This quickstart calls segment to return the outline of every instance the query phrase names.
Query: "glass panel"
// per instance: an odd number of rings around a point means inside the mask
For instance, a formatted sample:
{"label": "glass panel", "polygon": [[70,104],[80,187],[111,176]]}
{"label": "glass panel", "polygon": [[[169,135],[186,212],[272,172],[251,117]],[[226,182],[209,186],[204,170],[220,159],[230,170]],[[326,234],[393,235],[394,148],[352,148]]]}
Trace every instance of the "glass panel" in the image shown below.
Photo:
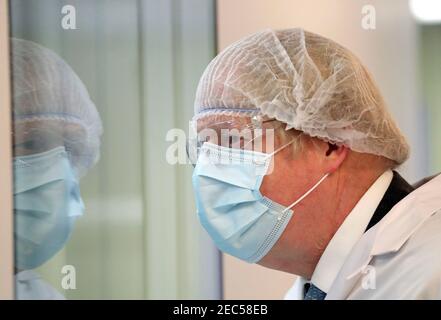
{"label": "glass panel", "polygon": [[17,299],[35,299],[218,298],[220,293],[218,254],[196,220],[190,181],[191,165],[174,166],[167,163],[165,155],[170,144],[166,139],[167,132],[175,127],[186,130],[192,114],[192,101],[199,77],[205,66],[215,54],[214,19],[214,1],[200,0],[169,1],[159,0],[93,0],[62,1],[56,0],[11,0],[12,59],[14,142],[14,194],[16,294]]}
{"label": "glass panel", "polygon": [[439,88],[439,84],[441,80],[441,59],[440,55],[441,45],[441,24],[435,24],[431,25],[419,25],[420,37],[420,52],[419,56],[421,61],[421,72],[422,92],[423,100],[425,104],[424,113],[428,130],[427,140],[429,144],[426,151],[429,155],[428,160],[430,170],[430,174],[438,174],[441,166],[441,149],[438,142],[441,135],[441,130],[439,124],[441,120],[441,94]]}

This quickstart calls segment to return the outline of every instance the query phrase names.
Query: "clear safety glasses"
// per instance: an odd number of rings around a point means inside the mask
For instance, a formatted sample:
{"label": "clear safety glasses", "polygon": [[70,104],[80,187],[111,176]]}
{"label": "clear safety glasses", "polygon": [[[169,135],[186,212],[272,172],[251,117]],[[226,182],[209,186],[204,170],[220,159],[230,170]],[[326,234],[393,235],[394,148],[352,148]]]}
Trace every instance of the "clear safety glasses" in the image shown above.
{"label": "clear safety glasses", "polygon": [[252,117],[240,116],[230,116],[221,115],[217,116],[212,116],[192,121],[190,124],[190,134],[186,144],[186,150],[188,158],[191,164],[195,167],[202,145],[207,142],[231,149],[237,149],[254,151],[266,153],[273,153],[275,150],[274,131],[284,125],[274,119],[269,119],[264,116],[258,115]]}

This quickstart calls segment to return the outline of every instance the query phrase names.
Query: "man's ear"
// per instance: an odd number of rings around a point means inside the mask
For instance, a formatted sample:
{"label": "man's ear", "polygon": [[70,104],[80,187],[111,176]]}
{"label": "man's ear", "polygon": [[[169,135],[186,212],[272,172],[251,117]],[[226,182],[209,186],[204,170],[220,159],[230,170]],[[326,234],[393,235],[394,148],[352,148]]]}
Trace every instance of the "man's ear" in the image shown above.
{"label": "man's ear", "polygon": [[328,148],[325,154],[326,156],[326,160],[325,158],[327,168],[326,168],[328,173],[332,173],[338,169],[345,159],[349,151],[349,150],[346,146],[342,145],[340,146],[335,144],[329,143],[328,144]]}

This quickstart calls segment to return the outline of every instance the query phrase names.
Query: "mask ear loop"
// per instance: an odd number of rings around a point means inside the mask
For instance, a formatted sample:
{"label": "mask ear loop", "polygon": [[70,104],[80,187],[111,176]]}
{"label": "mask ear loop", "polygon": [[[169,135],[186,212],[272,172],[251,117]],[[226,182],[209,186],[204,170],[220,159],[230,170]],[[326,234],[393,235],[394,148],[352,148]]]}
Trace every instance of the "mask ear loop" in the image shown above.
{"label": "mask ear loop", "polygon": [[274,156],[275,154],[284,149],[288,146],[294,143],[295,141],[295,139],[293,139],[293,140],[283,146],[282,146],[278,148],[274,151],[272,153],[268,154],[267,158]]}
{"label": "mask ear loop", "polygon": [[[289,210],[305,198],[313,191],[328,177],[330,173],[326,173],[315,185],[297,200],[290,205],[281,212],[281,215],[279,215],[278,220],[281,220],[283,214]],[[295,139],[292,140],[292,141],[281,147],[280,147],[273,152],[269,154],[267,158],[271,157],[277,153],[293,143],[294,143]]]}
{"label": "mask ear loop", "polygon": [[[315,185],[304,194],[297,200],[283,210],[277,219],[280,221],[282,218],[283,214],[292,208],[305,198],[312,192],[328,177],[330,173],[326,173]],[[273,156],[277,153],[290,145],[295,142],[295,138],[293,140],[283,146],[280,147],[271,153],[269,153],[263,162],[263,163],[269,158]],[[261,164],[260,160],[257,164]]]}
{"label": "mask ear loop", "polygon": [[[320,185],[323,181],[324,179],[328,177],[330,173],[326,173],[314,186],[303,195],[297,200],[289,206],[282,211],[282,214],[289,210],[305,198]],[[281,216],[279,216],[278,219],[279,221],[281,218]]]}
{"label": "mask ear loop", "polygon": [[259,161],[256,161],[252,160],[257,164],[263,164],[268,160],[266,159],[270,158],[280,151],[284,149],[296,141],[295,140],[294,138],[293,140],[283,146],[282,146],[278,148],[274,151],[271,153],[267,154],[267,155],[264,159]]}

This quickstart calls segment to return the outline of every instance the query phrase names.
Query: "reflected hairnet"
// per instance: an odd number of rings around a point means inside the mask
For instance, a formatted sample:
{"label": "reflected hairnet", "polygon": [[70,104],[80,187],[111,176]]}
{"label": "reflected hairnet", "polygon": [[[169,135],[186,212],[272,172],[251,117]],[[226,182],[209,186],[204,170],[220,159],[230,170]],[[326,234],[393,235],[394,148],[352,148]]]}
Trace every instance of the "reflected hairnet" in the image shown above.
{"label": "reflected hairnet", "polygon": [[401,164],[408,158],[409,146],[388,112],[384,100],[369,73],[359,60],[348,50],[333,41],[301,29],[288,29],[276,31],[267,30],[251,35],[231,45],[223,51],[209,64],[200,80],[195,101],[195,120],[206,116],[225,115],[253,115],[259,112],[287,124],[286,130],[293,128],[311,136],[341,145],[345,145],[355,151],[383,156]]}
{"label": "reflected hairnet", "polygon": [[[52,136],[57,136],[65,147],[72,164],[80,176],[96,163],[99,157],[100,137],[102,130],[101,120],[94,104],[91,100],[85,86],[69,65],[54,52],[30,41],[12,38],[11,43],[12,77],[13,81],[13,117],[15,126],[25,123],[25,128],[34,135],[41,131],[49,131],[53,129]],[[38,143],[45,143],[45,140]]]}

